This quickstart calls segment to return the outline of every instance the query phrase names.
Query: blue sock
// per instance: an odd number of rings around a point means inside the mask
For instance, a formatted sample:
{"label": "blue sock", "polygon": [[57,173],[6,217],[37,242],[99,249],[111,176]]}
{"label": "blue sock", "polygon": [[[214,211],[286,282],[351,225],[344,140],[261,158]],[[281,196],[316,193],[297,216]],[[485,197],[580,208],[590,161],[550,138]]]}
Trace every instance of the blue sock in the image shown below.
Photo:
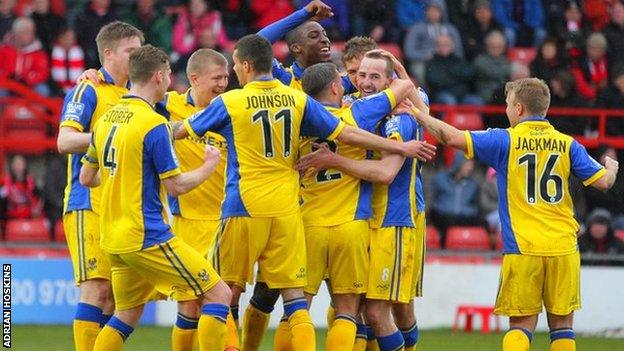
{"label": "blue sock", "polygon": [[561,328],[561,329],[557,329],[553,330],[550,331],[550,338],[551,342],[560,339],[565,339],[563,338],[571,339],[575,339],[575,334],[572,328]]}
{"label": "blue sock", "polygon": [[[532,343],[533,334],[528,330],[524,328],[518,327],[513,327],[508,330],[512,330],[514,329],[521,330],[528,338],[530,343],[531,341]],[[552,339],[552,336],[551,337]]]}
{"label": "blue sock", "polygon": [[110,319],[112,316],[113,315],[103,314],[102,313],[102,318],[100,322],[100,327],[102,327],[107,324]]}
{"label": "blue sock", "polygon": [[116,317],[114,316],[108,321],[107,325],[112,328],[119,332],[124,340],[125,341],[130,335],[133,331],[134,329]]}
{"label": "blue sock", "polygon": [[416,322],[413,326],[407,329],[401,331],[405,344],[405,348],[411,347],[417,344],[419,336],[419,332]]}
{"label": "blue sock", "polygon": [[396,331],[396,332],[390,335],[385,336],[381,337],[377,337],[377,341],[380,349],[380,351],[393,351],[398,350],[405,346],[404,342],[403,337],[400,331]]}
{"label": "blue sock", "polygon": [[356,330],[356,338],[367,339],[367,332],[366,325],[362,324],[356,324],[357,329]]}
{"label": "blue sock", "polygon": [[183,329],[197,329],[198,323],[198,319],[194,318],[188,317],[178,312],[175,324],[178,328]]}
{"label": "blue sock", "polygon": [[92,322],[101,323],[102,319],[102,309],[96,306],[85,303],[78,303],[74,319]]}
{"label": "blue sock", "polygon": [[284,302],[284,311],[287,318],[288,318],[297,311],[300,310],[306,310],[307,308],[307,302],[304,296],[300,298],[298,298],[287,301]]}
{"label": "blue sock", "polygon": [[227,316],[229,311],[229,306],[217,303],[208,303],[203,306],[201,310],[202,314],[210,316],[215,318],[225,323],[226,323]]}

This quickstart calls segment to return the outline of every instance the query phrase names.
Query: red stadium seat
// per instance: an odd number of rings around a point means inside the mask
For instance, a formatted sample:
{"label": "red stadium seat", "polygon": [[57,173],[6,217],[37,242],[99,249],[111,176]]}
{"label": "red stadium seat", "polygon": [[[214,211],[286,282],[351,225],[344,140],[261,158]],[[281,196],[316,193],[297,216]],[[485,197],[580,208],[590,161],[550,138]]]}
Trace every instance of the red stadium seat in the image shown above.
{"label": "red stadium seat", "polygon": [[534,60],[537,54],[536,48],[530,47],[515,47],[509,49],[508,54],[508,59],[513,62],[519,62],[528,65]]}
{"label": "red stadium seat", "polygon": [[50,226],[46,218],[41,218],[39,219],[15,219],[7,221],[5,237],[7,241],[22,242],[46,242],[50,241]]}
{"label": "red stadium seat", "polygon": [[438,231],[436,227],[432,225],[428,225],[426,229],[426,247],[427,249],[436,250],[440,249],[440,236]]}
{"label": "red stadium seat", "polygon": [[616,230],[614,234],[615,234],[615,237],[622,241],[624,241],[624,229],[619,229],[621,230]]}
{"label": "red stadium seat", "polygon": [[483,122],[481,117],[479,113],[473,112],[449,112],[444,118],[446,122],[452,125],[461,130],[479,130],[483,129]]}
{"label": "red stadium seat", "polygon": [[403,53],[401,47],[395,43],[380,43],[379,46],[380,48],[385,50],[393,54],[397,59],[402,60],[403,56]]}
{"label": "red stadium seat", "polygon": [[55,227],[55,241],[58,242],[66,242],[66,240],[63,223],[61,219],[60,219],[56,222]]}
{"label": "red stadium seat", "polygon": [[495,245],[495,249],[498,251],[502,251],[503,249],[503,242],[502,233],[498,232],[494,235],[496,236]]}
{"label": "red stadium seat", "polygon": [[282,61],[289,55],[289,49],[287,43],[284,41],[278,41],[273,44],[273,52],[276,59],[281,62]]}
{"label": "red stadium seat", "polygon": [[446,248],[450,250],[471,250],[475,251],[484,250],[490,250],[491,248],[490,240],[486,230],[481,227],[450,227],[447,232],[446,244]]}

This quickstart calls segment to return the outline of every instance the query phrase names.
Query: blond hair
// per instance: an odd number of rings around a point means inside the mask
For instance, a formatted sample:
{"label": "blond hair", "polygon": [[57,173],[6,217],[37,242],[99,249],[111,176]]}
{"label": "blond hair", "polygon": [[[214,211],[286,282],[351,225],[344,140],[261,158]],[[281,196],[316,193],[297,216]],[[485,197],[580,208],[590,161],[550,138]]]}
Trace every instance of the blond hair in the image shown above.
{"label": "blond hair", "polygon": [[367,52],[378,48],[378,46],[374,39],[369,37],[359,36],[355,36],[348,40],[345,44],[343,52],[342,61],[346,63],[348,61],[358,58],[362,58]]}
{"label": "blond hair", "polygon": [[122,39],[137,37],[143,44],[144,40],[144,35],[142,31],[127,23],[119,21],[115,21],[106,25],[101,28],[96,37],[96,42],[100,63],[104,65],[103,58],[105,49],[115,50],[119,44]]}
{"label": "blond hair", "polygon": [[214,50],[206,48],[204,48],[196,51],[191,55],[187,63],[186,72],[187,76],[190,80],[190,75],[194,73],[198,74],[203,73],[206,68],[209,64],[212,64],[220,66],[227,66],[227,59],[220,53]]}
{"label": "blond hair", "polygon": [[522,78],[505,84],[505,95],[508,96],[512,93],[514,94],[512,103],[518,103],[522,104],[527,113],[531,115],[535,115],[545,117],[550,104],[550,93],[548,85],[543,80],[536,78]]}
{"label": "blond hair", "polygon": [[166,69],[169,64],[168,56],[163,50],[148,44],[132,51],[130,55],[129,78],[132,83],[143,84],[148,83],[157,71]]}

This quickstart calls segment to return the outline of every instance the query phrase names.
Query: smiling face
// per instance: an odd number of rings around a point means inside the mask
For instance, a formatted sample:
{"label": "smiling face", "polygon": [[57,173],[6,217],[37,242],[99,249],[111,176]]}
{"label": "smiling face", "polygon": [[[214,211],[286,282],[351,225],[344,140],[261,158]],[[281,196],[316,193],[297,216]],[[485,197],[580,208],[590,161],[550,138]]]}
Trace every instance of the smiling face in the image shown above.
{"label": "smiling face", "polygon": [[301,57],[301,63],[308,67],[317,63],[330,61],[330,47],[331,43],[324,29],[319,23],[312,21],[308,21],[301,26],[298,30],[302,33],[298,42],[292,46],[299,52],[295,52],[296,56]]}
{"label": "smiling face", "polygon": [[196,73],[192,73],[190,77],[191,86],[195,89],[200,96],[205,96],[208,101],[212,100],[215,97],[223,93],[227,87],[229,74],[227,65],[221,65],[212,63],[207,65],[203,71]]}
{"label": "smiling face", "polygon": [[376,59],[365,57],[361,62],[357,76],[357,88],[363,97],[375,94],[387,88],[391,82],[391,77],[388,77],[386,72],[387,66],[387,62],[382,59]]}

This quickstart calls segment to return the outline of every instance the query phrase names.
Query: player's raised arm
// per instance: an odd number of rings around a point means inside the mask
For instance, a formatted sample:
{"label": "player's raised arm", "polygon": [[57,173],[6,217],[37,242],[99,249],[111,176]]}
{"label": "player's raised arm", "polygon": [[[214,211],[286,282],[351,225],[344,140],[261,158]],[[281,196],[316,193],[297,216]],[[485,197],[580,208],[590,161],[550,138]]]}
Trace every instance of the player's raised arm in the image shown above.
{"label": "player's raised arm", "polygon": [[464,152],[467,150],[467,145],[465,133],[456,128],[417,109],[413,109],[413,114],[419,123],[433,136],[442,144],[448,146],[458,149]]}
{"label": "player's raised arm", "polygon": [[311,19],[317,21],[332,17],[333,14],[329,6],[318,0],[312,1],[303,8],[282,19],[271,24],[256,33],[265,38],[271,43],[273,43],[281,39],[286,33],[307,21]]}
{"label": "player's raised arm", "polygon": [[574,140],[570,147],[570,160],[571,170],[578,179],[582,180],[584,186],[591,186],[602,191],[607,191],[612,187],[615,182],[619,168],[619,163],[606,155],[604,162],[604,167],[589,155],[583,145]]}

